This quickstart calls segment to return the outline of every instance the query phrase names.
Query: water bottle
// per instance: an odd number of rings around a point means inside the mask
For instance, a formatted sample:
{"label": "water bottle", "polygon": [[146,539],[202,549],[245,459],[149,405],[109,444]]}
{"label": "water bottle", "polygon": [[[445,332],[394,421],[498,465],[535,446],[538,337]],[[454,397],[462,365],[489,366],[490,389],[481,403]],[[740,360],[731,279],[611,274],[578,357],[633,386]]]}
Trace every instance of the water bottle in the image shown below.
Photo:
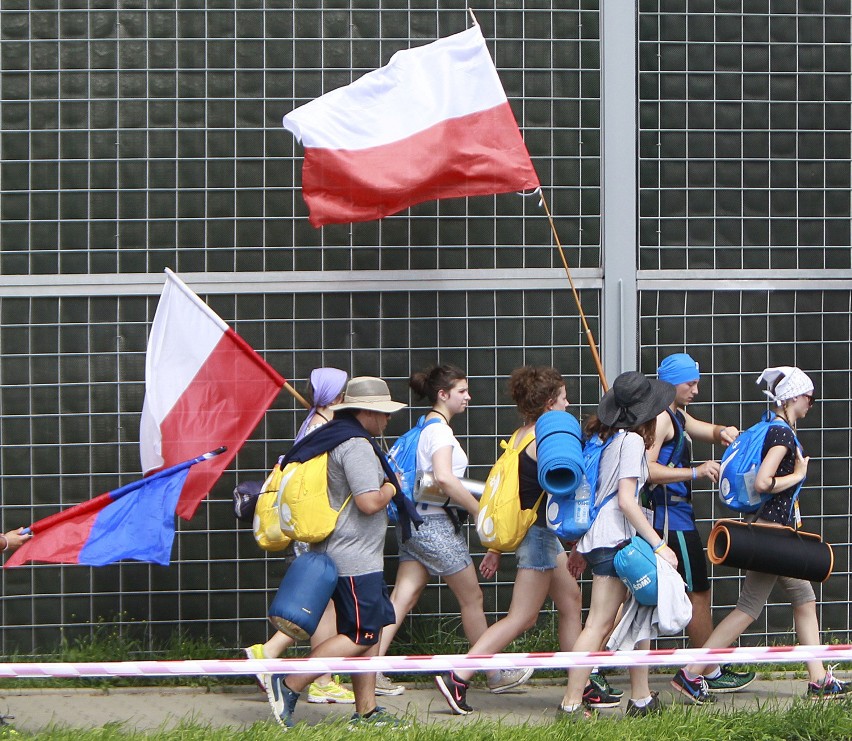
{"label": "water bottle", "polygon": [[588,480],[584,474],[576,490],[575,495],[574,520],[577,525],[588,525],[589,521],[591,494],[591,489]]}

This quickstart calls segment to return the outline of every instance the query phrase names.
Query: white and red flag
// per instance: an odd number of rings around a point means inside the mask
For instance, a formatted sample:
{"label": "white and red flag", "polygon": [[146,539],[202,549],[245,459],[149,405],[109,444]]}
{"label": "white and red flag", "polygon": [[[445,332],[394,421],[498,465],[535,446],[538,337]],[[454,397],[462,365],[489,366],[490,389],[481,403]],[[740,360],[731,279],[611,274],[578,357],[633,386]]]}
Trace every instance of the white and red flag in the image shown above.
{"label": "white and red flag", "polygon": [[178,464],[220,446],[226,446],[226,452],[191,468],[182,489],[175,513],[188,520],[264,415],[286,381],[170,270],[166,269],[167,279],[153,320],[146,358],[145,394],[140,425],[140,454],[142,469],[146,474]]}
{"label": "white and red flag", "polygon": [[305,146],[302,187],[313,226],[378,219],[428,200],[501,193],[539,188],[539,181],[478,24],[464,32],[394,54],[387,65],[288,113],[282,122]]}

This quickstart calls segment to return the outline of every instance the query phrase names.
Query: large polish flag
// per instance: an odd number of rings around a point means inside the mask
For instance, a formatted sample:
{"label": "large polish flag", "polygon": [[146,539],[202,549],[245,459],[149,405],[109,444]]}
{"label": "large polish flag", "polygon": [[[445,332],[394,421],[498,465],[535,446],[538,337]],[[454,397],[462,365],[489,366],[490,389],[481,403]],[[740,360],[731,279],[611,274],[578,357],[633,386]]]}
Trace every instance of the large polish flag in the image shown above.
{"label": "large polish flag", "polygon": [[166,269],[167,279],[153,320],[146,357],[145,395],[140,425],[140,458],[145,474],[175,465],[215,448],[226,446],[226,453],[193,466],[183,487],[175,513],[188,520],[264,415],[286,381],[170,270]]}
{"label": "large polish flag", "polygon": [[286,114],[283,123],[304,145],[303,192],[313,226],[378,219],[427,200],[501,193],[539,188],[539,181],[478,24],[468,30],[420,47],[395,53],[387,65]]}

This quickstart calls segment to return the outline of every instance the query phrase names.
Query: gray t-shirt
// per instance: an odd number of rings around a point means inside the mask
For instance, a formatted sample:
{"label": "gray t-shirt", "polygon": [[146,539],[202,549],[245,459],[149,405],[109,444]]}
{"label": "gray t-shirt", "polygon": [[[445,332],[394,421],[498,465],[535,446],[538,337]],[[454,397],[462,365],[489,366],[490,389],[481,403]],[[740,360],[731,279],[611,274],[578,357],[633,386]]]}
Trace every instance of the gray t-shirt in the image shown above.
{"label": "gray t-shirt", "polygon": [[336,564],[339,576],[357,576],[384,571],[383,552],[388,519],[385,507],[371,516],[360,511],[355,503],[354,498],[366,492],[378,490],[386,477],[372,445],[365,438],[351,438],[338,446],[329,454],[328,467],[328,481],[329,503],[338,510],[351,492],[353,497],[340,514],[334,531],[326,540],[311,546],[311,550],[327,553]]}
{"label": "gray t-shirt", "polygon": [[[641,436],[633,432],[622,431],[614,437],[601,456],[597,490],[595,494],[595,503],[599,506],[607,495],[617,490],[619,481],[624,478],[638,478],[638,491],[643,486],[648,474],[644,442]],[[617,495],[602,507],[589,530],[578,543],[578,550],[582,553],[587,553],[595,548],[614,547],[635,535],[635,530],[619,508]],[[650,518],[650,511],[646,511],[646,517]]]}

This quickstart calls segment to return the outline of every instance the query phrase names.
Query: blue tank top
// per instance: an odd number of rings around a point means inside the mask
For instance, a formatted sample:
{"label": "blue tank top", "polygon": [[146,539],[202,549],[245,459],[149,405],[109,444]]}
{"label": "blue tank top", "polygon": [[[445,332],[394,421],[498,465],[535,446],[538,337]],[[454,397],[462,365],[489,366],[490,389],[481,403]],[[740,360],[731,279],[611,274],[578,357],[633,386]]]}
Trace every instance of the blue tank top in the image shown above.
{"label": "blue tank top", "polygon": [[[668,530],[681,531],[697,530],[691,501],[692,495],[692,480],[657,486],[654,490],[654,527],[659,530],[664,529],[665,524],[666,510],[668,507]],[[671,440],[665,442],[661,447],[657,462],[663,465],[679,468],[691,468],[691,442],[685,430],[685,418],[679,410],[674,413],[667,409],[674,428],[674,434]]]}

